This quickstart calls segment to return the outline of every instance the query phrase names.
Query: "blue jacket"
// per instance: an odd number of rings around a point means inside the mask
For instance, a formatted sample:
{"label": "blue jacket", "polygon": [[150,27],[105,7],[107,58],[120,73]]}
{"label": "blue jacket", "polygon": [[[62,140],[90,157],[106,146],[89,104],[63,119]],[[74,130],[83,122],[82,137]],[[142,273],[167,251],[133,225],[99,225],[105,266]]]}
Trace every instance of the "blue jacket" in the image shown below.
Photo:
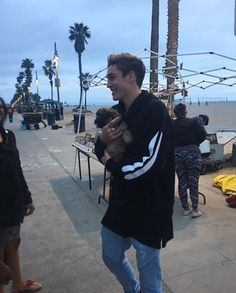
{"label": "blue jacket", "polygon": [[[111,159],[107,161],[106,167],[111,173],[111,193],[108,208],[104,217],[102,220],[102,224],[114,232],[124,237],[132,237],[144,244],[151,247],[158,248],[164,247],[173,236],[172,218],[174,199],[174,182],[175,178],[174,163],[174,145],[171,120],[165,105],[157,98],[144,90],[135,100],[125,115],[123,103],[114,106],[122,115],[134,137],[133,143],[128,147],[122,160],[117,163]],[[95,152],[100,160],[106,146],[98,139],[95,146]]]}

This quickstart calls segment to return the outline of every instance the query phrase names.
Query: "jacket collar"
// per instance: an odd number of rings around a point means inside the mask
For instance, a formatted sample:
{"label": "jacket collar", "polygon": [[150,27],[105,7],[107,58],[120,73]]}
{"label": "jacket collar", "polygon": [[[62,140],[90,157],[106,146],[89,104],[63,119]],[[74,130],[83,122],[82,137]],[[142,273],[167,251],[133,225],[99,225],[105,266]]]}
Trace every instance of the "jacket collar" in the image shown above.
{"label": "jacket collar", "polygon": [[146,104],[147,104],[156,96],[154,96],[147,91],[146,90],[142,90],[142,92],[140,94],[134,101],[131,105],[127,113],[127,115],[129,115],[134,112],[139,111],[139,110],[144,108]]}
{"label": "jacket collar", "polygon": [[119,111],[123,118],[124,117],[131,114],[132,113],[144,108],[147,103],[154,98],[156,98],[154,95],[145,90],[142,90],[141,92],[134,101],[131,105],[127,112],[126,114],[126,112],[124,104],[122,101],[119,101],[119,103],[112,107]]}

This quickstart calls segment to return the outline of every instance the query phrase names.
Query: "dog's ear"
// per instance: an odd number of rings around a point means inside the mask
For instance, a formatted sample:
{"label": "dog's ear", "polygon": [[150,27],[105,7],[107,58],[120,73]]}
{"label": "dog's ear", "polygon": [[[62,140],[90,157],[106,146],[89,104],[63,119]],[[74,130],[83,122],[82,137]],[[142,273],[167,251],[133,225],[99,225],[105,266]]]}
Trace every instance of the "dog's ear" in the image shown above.
{"label": "dog's ear", "polygon": [[117,117],[120,117],[120,115],[118,111],[112,108],[101,108],[97,110],[96,114],[96,118],[94,122],[97,127],[102,128],[109,122],[113,119]]}
{"label": "dog's ear", "polygon": [[111,119],[111,115],[108,109],[109,108],[101,108],[97,110],[96,114],[96,118],[94,122],[97,127],[99,128],[103,128]]}
{"label": "dog's ear", "polygon": [[104,114],[104,110],[105,112],[104,108],[101,108],[97,110],[96,115],[97,116],[102,117]]}

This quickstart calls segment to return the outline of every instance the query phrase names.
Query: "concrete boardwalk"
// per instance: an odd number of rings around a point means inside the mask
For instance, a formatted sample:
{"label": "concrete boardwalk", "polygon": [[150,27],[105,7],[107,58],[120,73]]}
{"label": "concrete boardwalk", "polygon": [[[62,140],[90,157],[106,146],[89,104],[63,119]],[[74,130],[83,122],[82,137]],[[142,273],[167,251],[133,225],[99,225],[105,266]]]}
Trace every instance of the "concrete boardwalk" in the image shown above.
{"label": "concrete boardwalk", "polygon": [[[122,289],[114,278],[104,265],[101,259],[100,238],[100,221],[106,209],[107,204],[103,201],[98,205],[98,196],[102,186],[103,168],[98,162],[91,160],[93,190],[89,191],[86,160],[81,163],[84,174],[81,181],[76,179],[73,174],[75,150],[71,145],[75,137],[72,126],[51,131],[51,127],[41,128],[37,130],[24,130],[20,128],[20,115],[14,114],[14,123],[10,124],[6,123],[6,128],[12,129],[16,135],[24,173],[33,196],[34,202],[37,208],[34,215],[26,218],[22,228],[22,240],[21,251],[23,276],[43,283],[42,293],[121,293]],[[229,293],[236,292],[236,210],[227,207],[224,196],[221,191],[212,186],[212,180],[216,175],[223,173],[236,174],[236,169],[228,167],[216,173],[210,173],[201,177],[200,184],[200,191],[206,195],[207,205],[199,204],[204,215],[197,219],[182,216],[178,196],[175,201],[174,222],[175,237],[162,252],[161,257],[163,272],[164,292],[185,293]],[[133,250],[127,253],[132,263],[135,258],[135,254]]]}

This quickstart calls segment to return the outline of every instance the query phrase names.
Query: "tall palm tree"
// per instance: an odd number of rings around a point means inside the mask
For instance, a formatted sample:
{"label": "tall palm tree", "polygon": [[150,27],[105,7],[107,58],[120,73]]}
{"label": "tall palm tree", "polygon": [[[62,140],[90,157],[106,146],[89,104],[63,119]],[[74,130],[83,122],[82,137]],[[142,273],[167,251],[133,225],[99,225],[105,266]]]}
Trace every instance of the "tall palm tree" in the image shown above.
{"label": "tall palm tree", "polygon": [[32,72],[33,67],[34,69],[34,64],[31,59],[27,58],[23,60],[22,61],[21,68],[23,68],[25,69],[24,74],[25,72],[25,79],[23,85],[23,92],[25,95],[25,103],[28,104],[30,100],[30,86],[32,82],[33,77]]}
{"label": "tall palm tree", "polygon": [[178,48],[179,26],[179,1],[181,0],[168,0],[168,26],[167,47],[167,51],[166,53],[167,57],[166,62],[166,66],[167,68],[172,67],[172,68],[166,70],[167,75],[168,73],[167,80],[167,88],[174,83],[177,71],[177,52]]}
{"label": "tall palm tree", "polygon": [[156,54],[154,53],[158,53],[159,49],[159,0],[152,0],[152,14],[151,33],[151,47],[150,70],[150,91],[155,92],[158,90],[158,72],[157,74],[158,66],[158,58]]}
{"label": "tall palm tree", "polygon": [[51,60],[48,59],[44,61],[45,65],[43,67],[42,65],[42,70],[43,70],[45,75],[48,76],[50,84],[51,90],[51,98],[53,101],[53,77],[55,74],[55,66]]}
{"label": "tall palm tree", "polygon": [[23,72],[19,72],[18,76],[17,77],[17,83],[15,85],[16,89],[16,93],[19,95],[23,94],[22,93],[22,84],[25,77],[25,73]]}
{"label": "tall palm tree", "polygon": [[87,44],[87,38],[88,40],[91,36],[91,32],[89,31],[89,27],[85,25],[82,23],[74,23],[74,26],[70,26],[69,29],[69,40],[74,41],[75,41],[74,46],[75,50],[78,55],[79,76],[80,84],[80,99],[79,104],[81,107],[83,90],[82,81],[82,53],[84,52],[85,48],[85,44]]}
{"label": "tall palm tree", "polygon": [[[179,28],[179,1],[181,0],[168,0],[168,27],[167,46],[167,50],[166,54],[167,56],[165,65],[167,69],[165,70],[165,74],[167,74],[167,90],[169,90],[171,86],[174,82],[176,77],[177,71],[177,52],[178,48]],[[173,107],[174,95],[170,93],[169,96],[168,106],[171,114],[172,114]]]}
{"label": "tall palm tree", "polygon": [[85,93],[85,112],[87,112],[87,92],[89,89],[89,82],[92,77],[92,75],[88,72],[84,73],[82,73],[82,83],[83,89]]}
{"label": "tall palm tree", "polygon": [[16,90],[14,94],[12,101],[11,99],[11,104],[15,102],[16,102],[16,100],[20,101],[23,97],[23,93],[22,84],[25,77],[25,73],[21,71],[18,75],[16,79],[17,81],[17,83],[15,85]]}
{"label": "tall palm tree", "polygon": [[19,72],[17,79],[17,81],[20,85],[25,77],[25,73],[21,71],[22,72]]}

